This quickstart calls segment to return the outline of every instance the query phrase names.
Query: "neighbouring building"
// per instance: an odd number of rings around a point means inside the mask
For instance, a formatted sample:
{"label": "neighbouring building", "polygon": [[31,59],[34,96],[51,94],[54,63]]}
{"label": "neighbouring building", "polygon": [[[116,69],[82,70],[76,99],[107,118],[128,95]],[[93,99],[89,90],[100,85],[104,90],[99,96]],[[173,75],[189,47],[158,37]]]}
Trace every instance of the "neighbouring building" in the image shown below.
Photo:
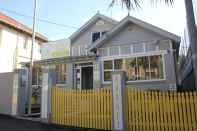
{"label": "neighbouring building", "polygon": [[[26,26],[19,22],[7,16],[0,12],[0,59],[1,63],[0,68],[0,113],[3,114],[11,114],[12,110],[12,103],[16,101],[16,99],[13,95],[15,85],[14,74],[17,70],[22,68],[21,62],[29,62],[30,60],[31,44],[31,40],[32,30]],[[44,43],[48,41],[46,37],[38,33],[36,33],[36,41],[34,45],[34,52],[33,59],[35,60],[39,60],[41,59],[40,46]]]}
{"label": "neighbouring building", "polygon": [[[55,86],[74,89],[96,89],[108,87],[111,83],[111,72],[114,71],[122,70],[126,72],[126,77],[127,85],[133,87],[146,90],[161,90],[165,91],[172,90],[177,90],[177,66],[176,64],[179,51],[180,37],[157,27],[130,16],[128,16],[119,22],[98,13],[94,16],[66,40],[70,45],[70,51],[67,56],[60,57],[54,57],[35,62],[37,64],[43,66],[44,70],[43,91],[44,93],[44,88],[49,88]],[[45,86],[46,82],[50,82],[48,86]]]}

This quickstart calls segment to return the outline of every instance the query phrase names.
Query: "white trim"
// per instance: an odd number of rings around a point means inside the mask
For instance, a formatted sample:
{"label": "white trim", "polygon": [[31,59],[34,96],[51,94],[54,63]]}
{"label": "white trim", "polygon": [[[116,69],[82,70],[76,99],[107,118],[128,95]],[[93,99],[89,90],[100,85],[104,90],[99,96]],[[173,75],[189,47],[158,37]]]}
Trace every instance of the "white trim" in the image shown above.
{"label": "white trim", "polygon": [[77,56],[80,56],[81,55],[80,46],[79,44],[77,47],[78,48],[78,52]]}
{"label": "white trim", "polygon": [[[123,56],[132,55],[145,54],[154,53],[152,54],[159,52],[160,53],[161,52],[165,52],[166,54],[166,50],[159,50],[158,51],[159,47],[158,45],[155,49],[155,51],[146,51],[146,46],[147,44],[151,44],[154,42],[149,43],[145,43],[143,42],[138,44],[142,44],[143,48],[142,50],[144,51],[140,52],[134,53],[133,48],[133,44],[122,45],[123,46],[130,46],[130,54],[128,54],[122,55],[121,51],[120,47],[121,49],[121,45],[120,45],[116,46],[112,46],[100,48],[99,49],[103,50],[107,49],[107,56],[102,56],[102,55],[101,53],[101,57],[110,57]],[[110,56],[110,49],[113,48],[115,47],[119,48],[119,54],[118,55]]]}
{"label": "white trim", "polygon": [[115,56],[113,56],[101,57],[101,60],[111,60],[112,59],[113,61],[114,57],[116,59],[129,58],[134,57],[149,56],[158,55],[167,54],[167,51],[165,50],[161,50],[159,51],[154,51],[142,53],[135,53],[127,55]]}
{"label": "white trim", "polygon": [[162,78],[166,80],[166,67],[165,63],[164,54],[162,54],[163,67],[163,70],[164,78]]}
{"label": "white trim", "polygon": [[66,82],[65,84],[54,84],[57,86],[63,87],[67,86]]}
{"label": "white trim", "polygon": [[[167,80],[165,79],[152,79],[148,80],[136,80],[130,81],[126,81],[126,84],[141,83],[142,82],[159,82]],[[105,81],[101,84],[108,85],[106,84],[111,84],[111,81]]]}

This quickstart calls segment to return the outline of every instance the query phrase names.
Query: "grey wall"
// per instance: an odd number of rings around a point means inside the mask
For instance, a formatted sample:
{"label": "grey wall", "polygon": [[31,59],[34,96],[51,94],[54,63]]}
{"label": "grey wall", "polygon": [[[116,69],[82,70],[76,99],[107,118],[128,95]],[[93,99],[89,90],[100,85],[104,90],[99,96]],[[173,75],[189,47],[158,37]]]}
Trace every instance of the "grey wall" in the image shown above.
{"label": "grey wall", "polygon": [[[90,44],[92,43],[91,38],[91,36],[92,32],[105,31],[106,31],[110,30],[113,26],[113,24],[104,20],[103,19],[104,23],[103,25],[96,25],[96,22],[85,31],[76,38],[75,40],[71,41],[71,46]],[[102,19],[98,19],[98,21],[100,20]]]}
{"label": "grey wall", "polygon": [[[133,24],[127,24],[121,31],[116,33],[113,37],[104,44],[103,45],[101,48],[104,47],[120,45],[129,44],[137,42],[143,42],[150,41],[161,40],[168,39],[164,37],[149,30],[143,28],[137,25]],[[162,44],[167,44],[168,47],[168,43],[164,43]]]}
{"label": "grey wall", "polygon": [[[172,47],[170,41],[162,41],[158,43],[159,47],[159,49],[166,50],[167,52],[164,56],[164,65],[165,69],[164,70],[166,75],[166,79],[165,80],[157,81],[142,82],[138,82],[126,83],[129,85],[140,88],[145,89],[149,89],[154,90],[152,89],[158,90],[156,89],[163,90],[176,89],[176,75],[175,68],[176,64],[175,63],[173,51],[172,52],[171,47]],[[101,47],[102,48],[110,47],[113,46],[117,46],[126,44],[127,45],[137,42],[142,42],[158,40],[168,40],[168,38],[163,37],[151,31],[138,26],[133,24],[128,24],[128,25],[124,27],[121,31],[116,34]],[[107,85],[102,85],[105,86]]]}
{"label": "grey wall", "polygon": [[7,72],[9,73],[0,73],[0,114],[11,114],[12,108],[12,96],[13,84],[13,80],[14,74],[11,72]]}

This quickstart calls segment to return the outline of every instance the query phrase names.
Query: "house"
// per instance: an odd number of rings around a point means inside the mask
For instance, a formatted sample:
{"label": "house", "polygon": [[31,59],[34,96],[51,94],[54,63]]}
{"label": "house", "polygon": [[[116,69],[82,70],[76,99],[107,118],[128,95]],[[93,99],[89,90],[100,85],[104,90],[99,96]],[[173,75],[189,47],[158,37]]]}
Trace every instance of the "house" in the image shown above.
{"label": "house", "polygon": [[179,51],[180,37],[164,30],[142,21],[131,16],[128,16],[119,22],[101,14],[98,13],[94,16],[73,34],[68,38],[70,41],[70,54],[67,56],[42,60],[37,62],[37,64],[45,65],[45,73],[48,69],[48,78],[50,81],[49,87],[57,86],[66,88],[79,89],[94,89],[108,87],[111,83],[111,72],[113,71],[122,70],[126,72],[126,82],[128,86],[134,87],[147,90],[161,90],[165,91],[177,89],[177,68],[176,64]]}
{"label": "house", "polygon": [[[28,27],[17,21],[11,18],[0,12],[0,59],[1,63],[0,68],[0,113],[3,114],[9,114],[13,111],[11,111],[12,102],[16,99],[13,99],[12,94],[14,91],[14,74],[16,70],[22,68],[21,62],[29,62],[30,60],[31,44],[31,40],[32,30]],[[38,33],[36,33],[36,41],[34,45],[34,55],[32,59],[37,60],[41,59],[40,46],[44,43],[48,41],[46,37]]]}

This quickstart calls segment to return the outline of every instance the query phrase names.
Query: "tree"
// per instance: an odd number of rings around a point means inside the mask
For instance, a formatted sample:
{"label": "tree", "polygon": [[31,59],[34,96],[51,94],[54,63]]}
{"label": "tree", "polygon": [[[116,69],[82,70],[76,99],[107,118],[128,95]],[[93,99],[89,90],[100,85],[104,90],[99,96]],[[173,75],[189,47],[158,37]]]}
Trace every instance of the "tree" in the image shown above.
{"label": "tree", "polygon": [[[112,0],[111,5],[110,3],[110,8],[112,6],[117,2],[121,2],[123,7],[124,5],[127,9],[129,11],[132,9],[138,8],[142,6],[139,5],[141,5],[143,1],[146,1],[144,0]],[[165,4],[169,5],[172,5],[174,1],[175,0],[163,0],[165,3]],[[159,2],[160,1],[161,3],[162,0],[150,0],[150,2],[154,3],[155,2]]]}
{"label": "tree", "polygon": [[[194,72],[195,79],[196,91],[197,89],[197,29],[195,24],[194,13],[192,0],[185,0],[186,15],[188,31],[189,36],[189,40],[192,51],[192,61]],[[140,6],[141,2],[145,1],[143,0],[112,0],[112,1],[110,5],[111,6],[115,5],[113,4],[120,1],[123,4],[121,5],[126,7],[129,12],[132,9],[141,7]],[[175,0],[150,0],[150,2],[160,2],[164,1],[167,5],[172,5],[174,1]]]}

